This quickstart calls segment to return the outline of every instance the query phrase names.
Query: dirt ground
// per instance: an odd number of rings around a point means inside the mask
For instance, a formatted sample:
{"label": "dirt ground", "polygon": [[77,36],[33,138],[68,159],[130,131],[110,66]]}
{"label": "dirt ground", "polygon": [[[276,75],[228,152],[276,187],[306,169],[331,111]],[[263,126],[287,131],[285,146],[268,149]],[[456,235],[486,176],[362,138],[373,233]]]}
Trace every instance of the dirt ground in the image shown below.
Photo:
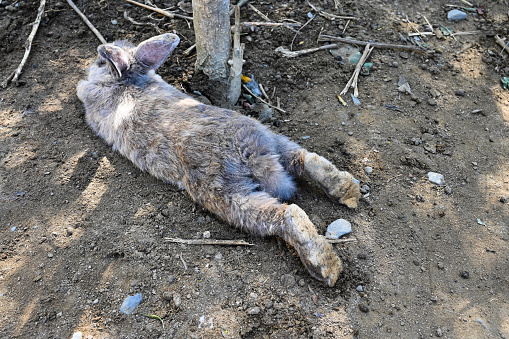
{"label": "dirt ground", "polygon": [[[467,6],[461,1],[341,1],[338,9],[331,0],[313,1],[317,8],[336,15],[354,15],[358,20],[313,18],[293,41],[294,50],[318,47],[318,34],[345,35],[359,40],[411,45],[408,33],[425,30],[426,18],[438,32],[442,26],[453,28],[454,32],[481,31],[472,35],[424,37],[430,52],[425,54],[384,48],[373,50],[369,75],[359,77],[359,106],[354,105],[349,94],[343,96],[349,106],[344,106],[336,99],[355,69],[348,61],[325,51],[289,59],[276,54],[276,47],[291,45],[296,33],[284,27],[256,28],[241,36],[246,45],[244,74],[254,76],[287,113],[275,112],[264,124],[324,156],[362,181],[364,197],[355,211],[335,204],[306,182],[300,184],[299,194],[292,201],[306,210],[322,235],[331,222],[342,217],[353,223],[352,242],[334,245],[346,269],[334,288],[325,287],[310,277],[297,256],[278,238],[256,238],[229,226],[192,202],[188,195],[143,173],[99,139],[87,126],[75,87],[96,55],[98,40],[66,2],[49,1],[19,85],[0,89],[0,338],[69,338],[79,330],[85,338],[420,338],[509,338],[509,90],[503,90],[501,79],[509,76],[508,57],[495,42],[494,34],[509,38],[508,1],[481,1],[483,16],[469,11],[465,21],[447,22],[448,4]],[[125,38],[137,43],[161,32],[176,32],[182,42],[158,73],[170,83],[189,93],[205,87],[193,76],[195,56],[183,56],[183,51],[194,43],[192,23],[182,19],[169,19],[123,1],[75,1],[108,42]],[[40,1],[0,0],[0,82],[20,63]],[[290,18],[304,25],[315,12],[305,1],[268,1],[251,3],[275,22]],[[207,230],[213,239],[244,239],[255,246],[194,246],[166,242],[165,237],[200,238]],[[143,300],[131,315],[119,311],[124,298],[141,292]],[[152,4],[184,14],[176,0],[156,1]],[[264,20],[248,6],[242,7],[242,21]],[[445,185],[435,185],[428,180],[427,172],[443,173]],[[413,95],[397,91],[400,75],[408,81]],[[256,111],[241,103],[239,112],[257,117]],[[124,18],[125,10],[130,18],[150,25],[135,25]],[[162,322],[142,314],[160,316]]]}

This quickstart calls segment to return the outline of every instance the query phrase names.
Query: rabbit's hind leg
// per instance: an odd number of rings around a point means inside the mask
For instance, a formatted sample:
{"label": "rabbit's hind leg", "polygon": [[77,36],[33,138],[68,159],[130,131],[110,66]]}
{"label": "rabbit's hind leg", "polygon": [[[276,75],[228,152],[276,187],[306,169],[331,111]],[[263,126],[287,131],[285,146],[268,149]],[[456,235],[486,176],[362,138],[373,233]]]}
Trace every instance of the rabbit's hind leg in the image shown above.
{"label": "rabbit's hind leg", "polygon": [[296,205],[288,205],[280,203],[277,199],[264,192],[253,192],[247,195],[235,194],[225,199],[229,207],[220,213],[227,220],[234,225],[259,236],[279,236],[295,248],[301,260],[309,272],[314,278],[327,284],[333,286],[342,270],[342,263],[335,253],[332,247],[323,236],[320,236],[304,211]]}

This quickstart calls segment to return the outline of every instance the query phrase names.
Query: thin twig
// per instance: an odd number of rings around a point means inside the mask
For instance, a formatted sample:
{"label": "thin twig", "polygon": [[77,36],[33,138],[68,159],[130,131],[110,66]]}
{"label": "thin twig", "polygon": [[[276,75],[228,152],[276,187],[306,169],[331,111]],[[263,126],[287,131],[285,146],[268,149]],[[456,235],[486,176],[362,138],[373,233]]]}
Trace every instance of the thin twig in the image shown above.
{"label": "thin twig", "polygon": [[457,36],[470,35],[483,34],[483,32],[481,31],[465,31],[463,32],[457,32],[450,35],[453,36]]}
{"label": "thin twig", "polygon": [[182,56],[187,56],[196,48],[196,44],[194,44],[188,48],[182,53],[184,55]]}
{"label": "thin twig", "polygon": [[323,50],[334,49],[338,48],[338,44],[329,44],[331,45],[326,45],[319,47],[308,49],[297,51],[291,51],[287,49],[282,46],[276,48],[275,52],[281,53],[283,57],[292,58],[302,55],[312,53]]}
{"label": "thin twig", "polygon": [[290,50],[293,50],[293,46],[294,40],[295,40],[297,36],[303,28],[311,22],[315,17],[315,15],[313,15],[304,25],[300,27],[296,33],[293,38],[290,46]]}
{"label": "thin twig", "polygon": [[151,22],[145,23],[139,22],[130,17],[129,16],[127,12],[128,11],[124,11],[124,18],[128,21],[135,25],[148,26],[152,26],[158,33],[162,33],[161,29],[155,24]]}
{"label": "thin twig", "polygon": [[270,99],[267,94],[262,84],[259,84],[259,88],[266,100],[270,103]]}
{"label": "thin twig", "polygon": [[166,16],[172,19],[175,18],[179,18],[189,20],[193,20],[193,18],[188,16],[178,14],[170,12],[154,7],[150,6],[131,0],[125,0],[125,1],[138,6],[154,11],[158,13]]}
{"label": "thin twig", "polygon": [[72,0],[67,0],[68,3],[71,7],[81,18],[96,36],[101,42],[102,44],[106,44],[107,42],[102,35],[90,22],[87,18],[77,7],[73,2]]}
{"label": "thin twig", "polygon": [[239,24],[244,28],[249,28],[252,26],[261,26],[278,27],[283,26],[293,30],[294,26],[296,29],[302,25],[296,24],[287,23],[279,22],[243,22]]}
{"label": "thin twig", "polygon": [[283,113],[286,113],[286,111],[285,111],[279,107],[277,107],[268,103],[268,102],[264,100],[258,96],[255,95],[247,86],[243,84],[242,87],[251,95],[255,98],[259,100],[264,103],[270,107],[271,107]]}
{"label": "thin twig", "polygon": [[356,242],[357,240],[356,238],[338,239],[330,239],[326,238],[327,242],[333,244],[343,243],[347,243]]}
{"label": "thin twig", "polygon": [[180,259],[184,267],[184,269],[186,272],[188,268],[187,267],[186,263],[183,258],[182,253],[181,251],[180,255]]}
{"label": "thin twig", "polygon": [[240,245],[249,246],[254,246],[254,244],[248,243],[243,240],[229,240],[207,239],[191,239],[171,238],[165,238],[166,241],[174,243],[178,243],[190,245],[210,245],[233,246]]}
{"label": "thin twig", "polygon": [[41,0],[36,19],[33,25],[32,30],[27,40],[25,48],[25,53],[19,65],[15,71],[2,83],[2,88],[6,88],[11,81],[11,80],[17,84],[18,84],[18,79],[27,60],[30,53],[33,40],[37,32],[45,6],[46,0]]}
{"label": "thin twig", "polygon": [[272,21],[264,14],[255,7],[252,4],[248,3],[248,7],[254,11],[261,17],[262,17],[265,21],[270,22]]}
{"label": "thin twig", "polygon": [[386,49],[398,49],[409,50],[421,53],[425,53],[426,51],[418,47],[404,45],[400,45],[381,43],[377,43],[373,42],[373,43],[357,40],[337,37],[326,35],[321,35],[318,41],[334,41],[364,46],[368,44],[375,48]]}

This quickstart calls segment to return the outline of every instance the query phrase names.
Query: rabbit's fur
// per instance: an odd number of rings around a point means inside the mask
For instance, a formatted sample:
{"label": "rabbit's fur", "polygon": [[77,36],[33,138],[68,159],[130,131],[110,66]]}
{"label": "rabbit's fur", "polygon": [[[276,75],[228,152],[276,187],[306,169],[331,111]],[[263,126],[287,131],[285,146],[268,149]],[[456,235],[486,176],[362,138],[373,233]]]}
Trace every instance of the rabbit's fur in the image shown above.
{"label": "rabbit's fur", "polygon": [[203,104],[184,94],[165,82],[155,72],[180,41],[175,34],[163,34],[147,40],[136,46],[124,41],[101,45],[98,49],[99,59],[90,67],[88,79],[80,81],[77,87],[78,96],[85,106],[87,122],[94,131],[116,150],[130,159],[136,166],[158,178],[187,190],[193,199],[221,218],[236,226],[261,236],[277,235],[293,246],[311,275],[330,286],[334,285],[342,269],[341,262],[326,239],[318,234],[305,212],[296,205],[287,205],[279,201],[288,199],[297,191],[293,177],[305,177],[316,183],[331,198],[354,209],[360,197],[358,181],[349,173],[340,171],[326,159],[307,151],[285,137],[274,133],[257,121],[233,111]]}

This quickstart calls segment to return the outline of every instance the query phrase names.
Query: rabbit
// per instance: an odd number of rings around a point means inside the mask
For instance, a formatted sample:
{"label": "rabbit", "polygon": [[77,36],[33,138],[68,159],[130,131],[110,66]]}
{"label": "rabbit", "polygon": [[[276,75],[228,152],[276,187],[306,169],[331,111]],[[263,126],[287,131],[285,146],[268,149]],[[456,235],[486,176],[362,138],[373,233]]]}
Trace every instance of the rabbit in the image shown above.
{"label": "rabbit", "polygon": [[360,195],[359,182],[348,172],[340,171],[326,159],[301,147],[284,136],[275,133],[259,122],[234,111],[203,104],[166,83],[155,71],[162,65],[179,42],[178,35],[167,33],[150,38],[136,46],[124,40],[98,46],[98,60],[90,66],[87,80],[81,80],[77,86],[77,95],[84,105],[87,124],[115,150],[127,157],[141,170],[187,191],[193,200],[220,218],[235,226],[259,236],[278,236],[295,248],[302,262],[312,277],[330,286],[334,285],[343,269],[341,261],[325,238],[319,234],[305,212],[297,204],[283,204],[296,193],[295,179],[304,177],[315,183],[332,199],[351,208],[356,208]]}

